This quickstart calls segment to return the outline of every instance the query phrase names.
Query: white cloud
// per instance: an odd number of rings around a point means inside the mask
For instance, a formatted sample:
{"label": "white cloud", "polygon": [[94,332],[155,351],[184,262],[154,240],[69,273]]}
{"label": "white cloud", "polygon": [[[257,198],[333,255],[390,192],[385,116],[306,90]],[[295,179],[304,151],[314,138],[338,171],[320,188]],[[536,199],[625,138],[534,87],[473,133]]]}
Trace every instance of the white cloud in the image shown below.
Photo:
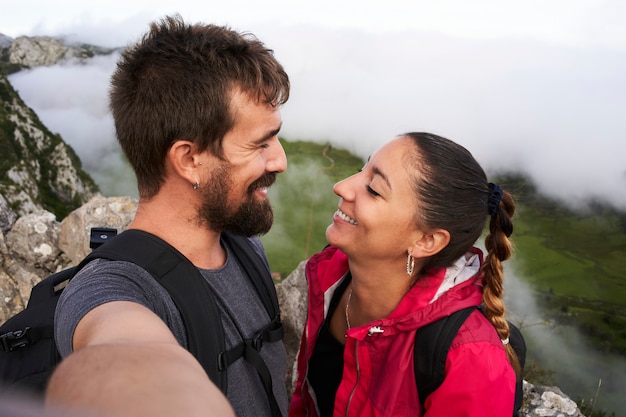
{"label": "white cloud", "polygon": [[[438,2],[387,2],[384,6],[372,1],[316,2],[308,5],[284,0],[266,3],[239,1],[192,5],[183,0],[171,11],[172,4],[131,2],[122,6],[113,1],[94,6],[84,2],[62,1],[35,7],[30,0],[16,4],[16,17],[9,22],[0,16],[0,27],[18,27],[21,22],[30,22],[30,33],[71,35],[79,40],[109,46],[122,46],[134,41],[146,30],[148,21],[177,10],[190,21],[227,23],[237,29],[252,31],[272,48],[291,76],[293,89],[291,99],[283,109],[284,133],[287,138],[332,141],[365,157],[393,135],[411,130],[425,130],[444,135],[465,145],[490,172],[505,168],[519,168],[531,175],[543,192],[574,201],[586,196],[605,197],[621,208],[626,207],[626,120],[622,115],[626,106],[626,8],[617,1],[526,2],[514,5],[490,0],[481,0],[481,6],[453,0]],[[59,132],[75,147],[87,165],[98,159],[93,150],[112,145],[110,119],[106,111],[106,91],[113,63],[104,57],[84,67],[52,67],[14,75],[10,79],[50,128]]]}

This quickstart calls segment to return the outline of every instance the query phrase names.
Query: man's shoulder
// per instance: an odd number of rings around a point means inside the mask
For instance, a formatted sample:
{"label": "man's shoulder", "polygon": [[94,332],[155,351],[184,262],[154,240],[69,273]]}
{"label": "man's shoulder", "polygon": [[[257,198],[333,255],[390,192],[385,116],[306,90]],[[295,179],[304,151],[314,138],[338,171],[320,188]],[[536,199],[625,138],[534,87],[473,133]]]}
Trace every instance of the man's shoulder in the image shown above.
{"label": "man's shoulder", "polygon": [[80,279],[79,277],[107,275],[136,275],[138,272],[143,275],[145,273],[149,277],[149,273],[142,267],[130,261],[118,260],[113,260],[105,258],[96,258],[91,260],[82,268],[76,273],[72,281]]}
{"label": "man's shoulder", "polygon": [[154,294],[162,293],[159,289],[159,285],[149,272],[140,266],[129,261],[111,260],[103,258],[96,258],[87,263],[69,282],[66,289],[61,294],[61,298],[74,297],[85,298],[89,293],[96,297],[99,292],[107,293],[128,294],[140,292],[142,295],[147,293]]}

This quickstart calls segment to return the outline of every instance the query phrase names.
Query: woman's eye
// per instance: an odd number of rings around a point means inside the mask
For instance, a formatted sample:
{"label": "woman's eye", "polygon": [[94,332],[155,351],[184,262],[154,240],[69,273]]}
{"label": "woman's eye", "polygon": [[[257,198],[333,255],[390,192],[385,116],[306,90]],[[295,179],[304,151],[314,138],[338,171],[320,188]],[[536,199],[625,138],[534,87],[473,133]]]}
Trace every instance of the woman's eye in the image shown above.
{"label": "woman's eye", "polygon": [[379,196],[379,193],[378,193],[368,185],[369,186],[366,186],[367,191],[372,195],[376,197]]}

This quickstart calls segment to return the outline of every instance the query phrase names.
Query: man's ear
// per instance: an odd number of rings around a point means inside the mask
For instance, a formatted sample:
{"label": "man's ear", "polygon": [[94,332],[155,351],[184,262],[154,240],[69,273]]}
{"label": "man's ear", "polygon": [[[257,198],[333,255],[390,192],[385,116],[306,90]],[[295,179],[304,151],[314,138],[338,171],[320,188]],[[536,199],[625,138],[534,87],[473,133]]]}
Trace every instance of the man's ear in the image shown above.
{"label": "man's ear", "polygon": [[197,184],[200,180],[200,174],[198,170],[199,165],[203,165],[200,161],[196,146],[192,141],[180,140],[175,142],[170,148],[166,156],[167,159],[166,164],[173,172],[173,173],[189,182],[191,184]]}
{"label": "man's ear", "polygon": [[411,254],[414,258],[424,258],[432,256],[444,249],[450,243],[450,233],[444,229],[436,229],[431,231],[423,233],[410,250]]}

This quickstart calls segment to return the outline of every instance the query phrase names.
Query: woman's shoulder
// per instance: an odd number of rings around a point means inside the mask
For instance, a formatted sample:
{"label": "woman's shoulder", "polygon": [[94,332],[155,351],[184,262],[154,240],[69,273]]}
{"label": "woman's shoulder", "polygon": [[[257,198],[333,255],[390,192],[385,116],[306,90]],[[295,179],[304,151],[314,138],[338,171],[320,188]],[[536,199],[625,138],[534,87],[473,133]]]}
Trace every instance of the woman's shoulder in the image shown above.
{"label": "woman's shoulder", "polygon": [[500,348],[504,351],[503,345],[495,328],[493,325],[479,309],[477,309],[471,313],[460,328],[451,345],[451,349],[470,343],[486,343]]}

